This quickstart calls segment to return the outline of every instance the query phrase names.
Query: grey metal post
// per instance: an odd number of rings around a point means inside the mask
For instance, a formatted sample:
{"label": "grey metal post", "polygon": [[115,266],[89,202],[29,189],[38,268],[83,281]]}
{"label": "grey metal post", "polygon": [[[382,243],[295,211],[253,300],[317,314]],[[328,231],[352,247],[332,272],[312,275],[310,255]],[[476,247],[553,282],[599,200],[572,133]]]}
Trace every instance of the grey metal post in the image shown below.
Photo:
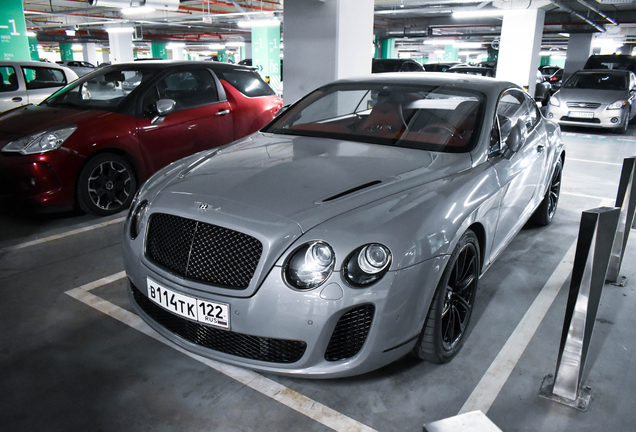
{"label": "grey metal post", "polygon": [[581,220],[561,340],[555,376],[546,375],[539,395],[585,411],[589,402],[590,388],[579,389],[602,291],[607,273],[610,256],[621,210],[613,207],[602,207],[583,212]]}
{"label": "grey metal post", "polygon": [[634,215],[636,207],[636,156],[624,159],[617,197],[616,204],[621,210],[616,236],[612,250],[607,277],[608,282],[622,286],[626,286],[626,278],[619,276],[620,269],[622,264],[625,248],[628,240],[630,229],[634,220]]}

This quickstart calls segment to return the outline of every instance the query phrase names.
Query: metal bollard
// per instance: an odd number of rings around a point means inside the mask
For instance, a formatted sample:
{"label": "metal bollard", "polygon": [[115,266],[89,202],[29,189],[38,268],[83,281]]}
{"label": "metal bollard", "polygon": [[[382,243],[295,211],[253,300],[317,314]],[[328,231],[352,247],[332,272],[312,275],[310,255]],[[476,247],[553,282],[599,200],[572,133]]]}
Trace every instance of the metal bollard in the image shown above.
{"label": "metal bollard", "polygon": [[620,277],[619,274],[623,259],[625,249],[634,218],[636,206],[636,156],[624,159],[617,197],[616,204],[621,210],[616,236],[613,246],[607,276],[607,282],[620,286],[625,286],[627,282],[626,277]]}
{"label": "metal bollard", "polygon": [[585,411],[589,403],[591,389],[587,387],[581,389],[580,385],[602,291],[604,285],[621,209],[613,207],[602,207],[583,212],[581,220],[561,340],[556,369],[556,373],[545,377],[539,394],[544,397],[575,408]]}

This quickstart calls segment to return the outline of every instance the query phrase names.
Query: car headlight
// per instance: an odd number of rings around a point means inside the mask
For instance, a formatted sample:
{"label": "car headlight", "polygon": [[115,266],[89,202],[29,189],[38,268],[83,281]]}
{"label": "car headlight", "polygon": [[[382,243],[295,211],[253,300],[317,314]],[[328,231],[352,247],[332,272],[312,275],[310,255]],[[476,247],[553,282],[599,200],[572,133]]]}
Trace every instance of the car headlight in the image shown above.
{"label": "car headlight", "polygon": [[369,244],[359,248],[350,255],[344,263],[343,272],[346,280],[354,286],[366,286],[375,282],[382,278],[384,274],[388,271],[391,261],[391,254],[388,248],[379,244]]}
{"label": "car headlight", "polygon": [[300,247],[293,252],[287,260],[283,270],[286,281],[292,286],[298,289],[312,289],[321,285],[331,274],[333,270],[335,262],[335,255],[331,247],[326,243],[322,241],[313,241]]}
{"label": "car headlight", "polygon": [[25,155],[30,154],[38,154],[54,150],[60,147],[71,135],[77,128],[77,126],[69,126],[57,129],[42,131],[14,141],[10,142],[2,148],[2,152],[17,152]]}
{"label": "car headlight", "polygon": [[626,101],[624,100],[618,100],[608,105],[606,109],[609,110],[621,109],[622,107],[626,105]]}
{"label": "car headlight", "polygon": [[143,225],[144,225],[149,202],[145,200],[138,204],[140,205],[135,206],[131,213],[130,221],[130,235],[133,240],[141,233],[143,232]]}
{"label": "car headlight", "polygon": [[559,107],[560,105],[560,101],[554,96],[549,99],[549,104],[553,106]]}

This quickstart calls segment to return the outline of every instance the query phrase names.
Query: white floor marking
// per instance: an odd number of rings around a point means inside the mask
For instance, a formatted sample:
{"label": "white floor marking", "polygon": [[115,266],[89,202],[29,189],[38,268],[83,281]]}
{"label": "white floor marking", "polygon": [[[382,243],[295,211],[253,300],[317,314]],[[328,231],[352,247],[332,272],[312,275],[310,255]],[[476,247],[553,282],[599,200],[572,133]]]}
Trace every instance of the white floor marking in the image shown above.
{"label": "white floor marking", "polygon": [[[575,240],[563,258],[517,326],[491,365],[459,412],[461,414],[477,410],[487,413],[496,399],[552,304],[554,300],[572,271],[577,240]],[[608,199],[604,199],[600,206],[611,206],[612,202]]]}
{"label": "white floor marking", "polygon": [[594,196],[583,194],[574,193],[561,191],[560,194],[563,195],[575,196],[593,199],[599,200],[610,201],[611,201],[611,203],[607,205],[612,205],[615,201],[609,198],[604,197]]}
{"label": "white floor marking", "polygon": [[161,342],[260,393],[338,432],[378,432],[373,429],[330,408],[255,372],[245,369],[225,364],[196,355],[172,343],[157,333],[138,316],[91,293],[89,291],[126,277],[123,271],[70,290],[66,294],[107,315]]}
{"label": "white floor marking", "polygon": [[589,160],[570,158],[568,156],[567,161],[573,161],[591,163],[602,164],[618,166],[622,166],[624,164],[620,163],[614,163],[598,161]]}
{"label": "white floor marking", "polygon": [[124,221],[126,217],[121,217],[119,218],[104,222],[73,230],[63,233],[50,236],[40,239],[27,242],[12,246],[7,247],[0,249],[0,253],[2,253],[17,250],[39,244],[63,238],[77,234],[93,230]]}

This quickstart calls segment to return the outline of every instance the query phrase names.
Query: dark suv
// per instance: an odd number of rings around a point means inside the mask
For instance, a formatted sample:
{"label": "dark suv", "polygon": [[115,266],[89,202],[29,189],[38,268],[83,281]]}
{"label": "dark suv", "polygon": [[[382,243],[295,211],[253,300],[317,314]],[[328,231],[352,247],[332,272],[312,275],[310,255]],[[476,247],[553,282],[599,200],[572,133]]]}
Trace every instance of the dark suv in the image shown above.
{"label": "dark suv", "polygon": [[583,69],[600,69],[623,70],[629,70],[636,73],[636,57],[629,55],[614,54],[610,55],[593,55],[589,57]]}

